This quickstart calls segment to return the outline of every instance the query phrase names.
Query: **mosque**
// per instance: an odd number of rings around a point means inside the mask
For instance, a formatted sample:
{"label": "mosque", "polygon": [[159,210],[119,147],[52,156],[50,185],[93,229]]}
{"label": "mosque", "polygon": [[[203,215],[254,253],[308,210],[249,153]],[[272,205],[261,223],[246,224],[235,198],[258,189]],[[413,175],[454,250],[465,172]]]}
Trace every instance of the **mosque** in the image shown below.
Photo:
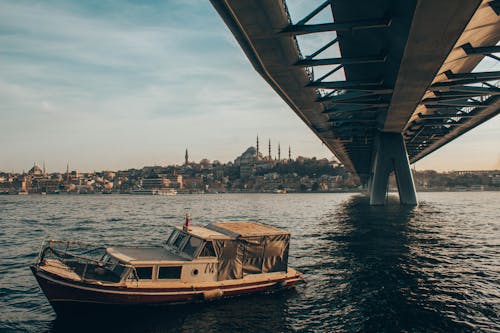
{"label": "mosque", "polygon": [[277,157],[272,158],[272,150],[271,141],[269,138],[268,150],[268,154],[265,156],[261,153],[259,143],[259,138],[257,135],[256,147],[251,146],[240,156],[235,159],[234,164],[235,165],[240,167],[240,179],[247,179],[255,174],[257,170],[263,170],[270,169],[279,163],[287,163],[292,160],[291,157],[291,146],[288,147],[288,159],[281,159],[281,148],[279,142],[277,149]]}

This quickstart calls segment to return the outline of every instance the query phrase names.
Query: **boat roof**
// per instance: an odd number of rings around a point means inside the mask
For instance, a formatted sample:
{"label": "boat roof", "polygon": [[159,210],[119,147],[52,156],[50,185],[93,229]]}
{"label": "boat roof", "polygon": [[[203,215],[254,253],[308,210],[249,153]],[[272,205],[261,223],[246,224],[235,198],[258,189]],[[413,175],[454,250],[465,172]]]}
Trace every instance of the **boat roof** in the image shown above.
{"label": "boat roof", "polygon": [[[225,239],[230,240],[235,238],[214,230],[209,229],[205,227],[197,226],[189,226],[188,233],[197,237],[201,238],[205,240],[214,240],[212,239],[223,240]],[[183,227],[182,226],[178,226],[175,228],[181,231],[185,231]]]}
{"label": "boat roof", "polygon": [[224,222],[213,222],[206,226],[206,228],[216,231],[225,235],[230,236],[236,238],[241,237],[245,238],[246,237],[271,236],[278,235],[289,235],[288,231],[267,225],[262,224],[257,222],[232,222],[226,221]]}
{"label": "boat roof", "polygon": [[107,249],[107,253],[123,262],[130,264],[153,263],[157,263],[177,261],[189,261],[184,258],[166,250],[165,248],[159,247],[136,248],[134,247],[111,247]]}
{"label": "boat roof", "polygon": [[[200,226],[189,226],[188,233],[192,235],[196,236],[205,240],[233,240],[240,237],[255,237],[264,236],[285,235],[289,235],[288,231],[256,222],[226,221],[221,221],[219,222],[214,222],[209,224],[204,227]],[[177,226],[176,229],[181,231],[185,231],[184,226]]]}

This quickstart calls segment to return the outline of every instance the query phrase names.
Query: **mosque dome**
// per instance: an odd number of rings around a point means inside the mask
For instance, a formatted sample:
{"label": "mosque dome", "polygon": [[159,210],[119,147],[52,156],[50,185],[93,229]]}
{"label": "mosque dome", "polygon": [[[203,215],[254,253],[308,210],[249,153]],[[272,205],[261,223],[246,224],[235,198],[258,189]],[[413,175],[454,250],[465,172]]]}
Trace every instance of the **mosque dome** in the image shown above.
{"label": "mosque dome", "polygon": [[42,169],[35,164],[28,172],[28,174],[35,175],[39,175],[43,174],[43,173]]}

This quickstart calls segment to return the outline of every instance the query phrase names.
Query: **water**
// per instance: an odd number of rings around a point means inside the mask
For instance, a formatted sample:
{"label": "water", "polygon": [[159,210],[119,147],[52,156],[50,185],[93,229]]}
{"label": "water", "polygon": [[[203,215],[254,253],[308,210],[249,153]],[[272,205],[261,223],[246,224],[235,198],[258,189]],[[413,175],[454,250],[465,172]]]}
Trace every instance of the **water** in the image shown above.
{"label": "water", "polygon": [[[455,332],[468,331],[500,332],[500,192],[463,193],[420,193],[421,205],[417,208],[400,207],[392,201],[385,207],[370,207],[365,197],[349,194],[293,194],[283,195],[261,194],[192,195],[171,197],[149,196],[0,196],[0,331],[55,332],[83,331],[132,332],[260,332],[319,331]],[[192,223],[203,224],[216,220],[254,220],[289,229],[293,233],[289,265],[303,272],[308,284],[293,291],[270,295],[258,295],[197,306],[187,306],[177,309],[146,310],[127,317],[102,314],[102,318],[89,318],[69,321],[56,317],[27,267],[36,256],[42,238],[49,237],[110,244],[157,245],[165,239],[169,226],[183,223],[184,209],[191,208]]]}

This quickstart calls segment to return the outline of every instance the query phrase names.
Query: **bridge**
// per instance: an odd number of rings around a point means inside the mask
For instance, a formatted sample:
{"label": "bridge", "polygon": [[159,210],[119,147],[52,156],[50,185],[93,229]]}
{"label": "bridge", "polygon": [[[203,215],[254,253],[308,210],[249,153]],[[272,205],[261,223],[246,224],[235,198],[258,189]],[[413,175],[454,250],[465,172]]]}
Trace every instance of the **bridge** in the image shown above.
{"label": "bridge", "polygon": [[367,187],[372,205],[384,204],[387,192],[388,177],[394,170],[401,204],[418,204],[410,165],[499,113],[500,107],[500,71],[482,70],[478,64],[486,58],[498,63],[500,31],[500,0],[343,0],[309,1],[317,4],[299,19],[293,20],[286,2],[281,0],[211,0],[212,4],[229,28],[255,69],[347,168],[356,173]]}

